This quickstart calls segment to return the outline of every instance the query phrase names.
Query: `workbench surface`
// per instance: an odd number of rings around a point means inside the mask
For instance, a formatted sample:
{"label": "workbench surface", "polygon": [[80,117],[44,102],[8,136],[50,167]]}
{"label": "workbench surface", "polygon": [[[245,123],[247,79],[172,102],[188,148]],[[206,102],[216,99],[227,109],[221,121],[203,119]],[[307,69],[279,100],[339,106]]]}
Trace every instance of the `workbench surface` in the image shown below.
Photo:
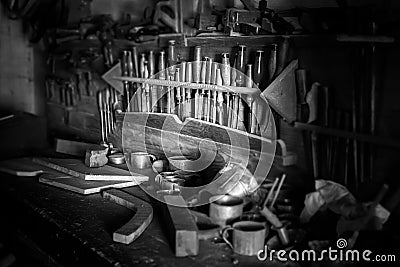
{"label": "workbench surface", "polygon": [[[50,266],[75,266],[79,265],[114,266],[130,266],[134,265],[157,266],[250,266],[266,266],[266,262],[259,262],[256,257],[240,256],[232,253],[227,244],[210,241],[200,241],[200,253],[197,257],[176,258],[167,240],[159,213],[156,207],[153,221],[141,236],[130,245],[120,244],[112,241],[112,233],[123,225],[134,215],[132,211],[102,198],[100,194],[85,196],[39,183],[37,177],[17,177],[0,173],[1,207],[3,212],[2,217],[2,236],[8,238],[17,246],[19,250],[26,251],[43,264]],[[122,190],[148,199],[144,192],[138,187],[130,187]],[[282,264],[268,262],[268,266],[278,266]]]}

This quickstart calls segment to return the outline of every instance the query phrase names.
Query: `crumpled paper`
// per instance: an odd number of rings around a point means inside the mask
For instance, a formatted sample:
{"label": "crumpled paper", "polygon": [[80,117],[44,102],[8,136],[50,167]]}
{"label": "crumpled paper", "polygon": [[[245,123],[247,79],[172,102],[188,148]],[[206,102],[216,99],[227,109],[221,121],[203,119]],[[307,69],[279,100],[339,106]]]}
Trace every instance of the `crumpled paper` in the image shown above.
{"label": "crumpled paper", "polygon": [[[365,216],[367,216],[370,203],[358,203],[354,196],[344,186],[332,181],[324,180],[316,180],[315,183],[316,191],[306,195],[304,202],[305,206],[300,216],[301,222],[305,223],[309,221],[313,215],[314,215],[320,210],[328,209],[342,216],[339,222],[362,221]],[[375,228],[377,229],[387,221],[391,213],[379,204],[374,208],[373,215],[374,219],[379,222]],[[346,228],[340,227],[338,227],[344,229]],[[344,230],[340,230],[341,233]]]}

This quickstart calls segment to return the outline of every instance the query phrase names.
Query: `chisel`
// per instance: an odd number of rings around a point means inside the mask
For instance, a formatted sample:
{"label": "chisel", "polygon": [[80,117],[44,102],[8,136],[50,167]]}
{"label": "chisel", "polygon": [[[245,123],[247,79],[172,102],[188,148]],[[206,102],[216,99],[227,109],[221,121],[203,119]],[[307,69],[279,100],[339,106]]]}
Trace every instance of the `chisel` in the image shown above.
{"label": "chisel", "polygon": [[[232,98],[230,106],[231,107],[228,111],[228,123],[229,121],[228,127],[230,127],[236,129],[237,122],[237,118],[238,110],[237,111],[238,106],[236,105],[237,95],[235,92],[232,96]],[[235,67],[236,65],[236,60],[235,58],[234,67],[231,68],[231,86],[236,86],[236,81],[237,71]]]}
{"label": "chisel", "polygon": [[[168,71],[170,78],[170,80],[174,80],[175,78],[175,72],[177,61],[177,57],[175,47],[175,40],[171,40],[169,41],[168,54]],[[170,96],[171,104],[170,109],[171,107],[170,113],[172,114],[174,113],[175,105],[175,89],[176,88],[172,87],[170,89],[169,87],[171,98]]]}
{"label": "chisel", "polygon": [[[130,94],[133,98],[130,100],[134,103],[132,103],[132,110],[135,110],[140,111],[141,109],[141,93],[139,84],[133,83],[132,88],[131,87],[132,92]],[[141,77],[139,73],[140,69],[139,68],[139,60],[137,48],[138,47],[134,46],[131,49],[131,56],[133,67],[133,71],[134,77]]]}
{"label": "chisel", "polygon": [[[192,65],[193,75],[193,80],[195,83],[199,83],[203,80],[202,77],[203,72],[202,68],[201,55],[201,49],[200,45],[195,47],[194,60]],[[195,118],[199,118],[199,90],[195,90],[195,95],[194,112],[195,112],[194,116]]]}
{"label": "chisel", "polygon": [[[182,97],[183,97],[181,93],[181,88],[178,87],[176,91],[177,95],[176,94],[177,102],[177,111],[178,119],[179,117],[182,121]],[[180,80],[180,68],[178,67],[176,68],[175,69],[175,81],[179,82]]]}
{"label": "chisel", "polygon": [[[264,51],[260,50],[257,50],[256,53],[253,76],[253,85],[261,91],[261,82],[264,72]],[[266,121],[267,119],[265,116],[265,120],[263,120],[263,115],[264,115],[260,105],[258,104],[257,103],[256,99],[253,99],[254,103],[252,109],[253,114],[254,114],[252,123],[252,127],[253,127],[250,132],[253,133],[260,134],[260,127],[257,126],[259,122],[257,122],[257,118],[260,121]]]}
{"label": "chisel", "polygon": [[268,63],[268,84],[270,84],[273,80],[275,76],[277,64],[277,44],[272,44]]}
{"label": "chisel", "polygon": [[[151,109],[152,112],[157,112],[158,110],[158,106],[157,102],[158,102],[157,86],[150,86],[151,97],[150,101]],[[148,66],[149,78],[154,78],[155,72],[155,62],[154,53],[151,49],[151,51],[149,51],[148,62]]]}
{"label": "chisel", "polygon": [[[229,53],[222,53],[222,57],[221,74],[223,82],[223,86],[224,85],[230,86],[231,80],[231,70],[229,57]],[[226,120],[227,121],[222,123],[225,124],[229,127],[229,110],[231,109],[230,102],[230,93],[228,92],[226,92],[226,103],[225,114],[228,114]]]}
{"label": "chisel", "polygon": [[[196,90],[195,98],[195,102],[197,103],[197,117],[198,119],[202,119],[203,115],[203,107],[204,103],[203,99],[204,99],[205,90],[203,89],[200,94],[200,90]],[[205,84],[206,82],[207,67],[208,57],[205,57],[202,62],[201,71],[201,83]],[[196,100],[196,95],[197,97],[197,102]]]}
{"label": "chisel", "polygon": [[[129,111],[133,111],[134,105],[134,103],[133,98],[136,92],[136,87],[137,85],[129,81],[128,86],[127,105],[128,112]],[[132,55],[131,51],[127,51],[127,62],[128,76],[130,77],[134,77],[134,66],[132,58]]]}
{"label": "chisel", "polygon": [[104,130],[104,117],[103,108],[104,110],[103,103],[103,96],[101,91],[98,91],[97,96],[98,107],[99,111],[100,119],[101,133],[101,137],[102,145],[106,145],[105,135]]}
{"label": "chisel", "polygon": [[[160,80],[164,80],[166,79],[165,60],[165,51],[161,51],[160,53],[158,67],[158,77]],[[168,113],[168,105],[169,104],[165,105],[165,99],[167,98],[165,95],[165,87],[161,86],[160,87],[160,111],[161,113],[165,112]]]}
{"label": "chisel", "polygon": [[[224,123],[224,113],[223,100],[224,102],[223,92],[219,91],[218,92],[218,100],[217,98],[218,106],[218,123],[221,125],[225,124]],[[223,80],[221,74],[221,69],[217,69],[216,76],[216,85],[223,85]],[[222,65],[221,67],[223,67]]]}
{"label": "chisel", "polygon": [[235,67],[236,67],[237,72],[236,81],[236,86],[238,86],[240,87],[245,85],[245,73],[246,55],[246,46],[240,44],[238,54]]}
{"label": "chisel", "polygon": [[[254,110],[255,105],[254,105],[253,101],[254,101],[253,97],[250,93],[248,96],[247,94],[247,103],[249,108],[248,117],[248,131],[251,133],[255,133],[256,129],[256,119],[255,115],[256,110]],[[246,87],[252,88],[253,87],[253,83],[252,79],[253,69],[251,64],[248,64],[247,67]]]}
{"label": "chisel", "polygon": [[[144,112],[151,112],[150,89],[150,85],[146,83],[144,85],[145,101],[146,111]],[[148,63],[146,60],[144,63],[144,72],[143,74],[145,79],[149,78]]]}
{"label": "chisel", "polygon": [[[186,116],[190,118],[191,116],[192,118],[192,104],[191,97],[192,93],[190,88],[187,88],[186,91]],[[186,82],[190,83],[193,82],[192,75],[192,68],[193,64],[192,62],[188,62],[186,68]]]}
{"label": "chisel", "polygon": [[[146,112],[146,103],[145,94],[145,84],[143,84],[138,86],[138,94],[139,112]],[[145,65],[146,61],[146,58],[144,53],[142,53],[141,56],[139,66],[139,76],[142,78],[146,78],[144,77],[145,73],[145,69],[147,69]]]}
{"label": "chisel", "polygon": [[[237,73],[236,82],[236,86],[240,87],[245,85],[245,75],[246,51],[246,46],[242,45],[240,45],[237,59],[236,64]],[[243,122],[244,116],[244,106],[240,95],[236,96],[238,104],[237,122],[237,126],[236,128],[240,130],[245,130],[245,127]]]}
{"label": "chisel", "polygon": [[[129,53],[128,55],[128,51],[124,50],[121,53],[121,59],[120,63],[121,71],[121,75],[125,77],[128,77],[128,60],[127,60]],[[130,111],[129,106],[129,86],[127,81],[124,81],[123,84],[123,94],[124,98],[123,105],[123,109],[129,112]]]}
{"label": "chisel", "polygon": [[[184,86],[182,86],[177,90],[181,90],[181,99],[182,97],[181,104],[181,119],[183,120],[186,116],[186,100],[185,102],[186,95],[186,91]],[[180,66],[180,74],[179,81],[182,82],[186,82],[186,72],[187,62],[185,61],[181,61]]]}

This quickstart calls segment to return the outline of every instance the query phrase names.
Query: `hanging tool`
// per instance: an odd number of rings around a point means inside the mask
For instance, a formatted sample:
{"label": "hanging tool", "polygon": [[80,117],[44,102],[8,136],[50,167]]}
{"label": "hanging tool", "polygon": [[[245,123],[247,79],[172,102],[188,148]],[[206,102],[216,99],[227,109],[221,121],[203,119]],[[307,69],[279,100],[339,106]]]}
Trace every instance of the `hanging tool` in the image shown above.
{"label": "hanging tool", "polygon": [[[254,104],[254,99],[252,95],[248,93],[247,97],[248,111],[248,132],[253,133],[255,133],[256,129],[256,112],[255,108],[256,104]],[[248,64],[247,66],[246,81],[246,87],[250,87],[249,88],[253,87],[253,83],[252,79],[253,71],[252,64]]]}
{"label": "hanging tool", "polygon": [[[171,40],[169,41],[168,54],[168,71],[170,78],[171,81],[175,80],[175,71],[177,62],[177,58],[175,46],[175,40]],[[171,87],[173,88],[169,88],[170,94],[171,94],[170,101],[171,99],[171,104],[170,108],[171,108],[170,112],[171,114],[174,113],[175,106],[175,88]]]}
{"label": "hanging tool", "polygon": [[274,78],[276,73],[277,63],[277,44],[272,44],[271,47],[269,59],[268,64],[268,84],[271,83]]}
{"label": "hanging tool", "polygon": [[[128,63],[128,57],[130,57],[130,52],[125,50],[123,50],[121,54],[121,59],[120,63],[121,67],[121,74],[123,77],[127,77],[129,76]],[[129,102],[129,85],[127,81],[124,81],[123,84],[123,96],[124,98],[123,109],[129,112],[130,111]]]}
{"label": "hanging tool", "polygon": [[[186,116],[186,100],[185,102],[186,95],[186,91],[184,85],[177,89],[181,91],[181,99],[182,97],[181,104],[181,115],[182,121]],[[186,68],[187,62],[185,61],[181,61],[180,66],[180,72],[179,81],[182,82],[186,82]]]}
{"label": "hanging tool", "polygon": [[[178,119],[179,117],[182,121],[182,100],[183,96],[182,95],[181,88],[178,87],[176,91],[177,93],[176,98],[177,96],[177,111]],[[180,82],[180,69],[178,66],[175,70],[175,80],[176,82]]]}
{"label": "hanging tool", "polygon": [[[132,83],[132,85],[130,89],[131,90],[130,94],[132,97],[131,101],[133,102],[132,105],[132,110],[140,111],[141,109],[141,93],[140,88],[137,83]],[[138,47],[134,46],[131,49],[132,60],[133,68],[133,77],[141,77],[139,73],[140,69],[139,65],[139,61],[137,48]]]}
{"label": "hanging tool", "polygon": [[[161,51],[160,53],[158,67],[158,78],[161,80],[165,80],[166,78],[165,59],[165,51]],[[168,105],[166,105],[165,104],[165,87],[161,86],[160,87],[160,110],[163,114],[163,112],[167,112],[170,110],[165,110],[166,106],[167,106],[168,109]]]}
{"label": "hanging tool", "polygon": [[[151,109],[148,111],[157,112],[158,110],[157,97],[157,86],[150,86],[151,97],[150,101]],[[154,77],[155,71],[155,62],[154,53],[151,49],[151,51],[149,51],[148,62],[148,66],[149,78],[156,78]]]}
{"label": "hanging tool", "polygon": [[[224,125],[224,111],[223,100],[224,102],[223,92],[219,91],[218,92],[218,100],[217,98],[218,106],[218,122],[220,125]],[[223,79],[221,73],[221,69],[218,68],[217,70],[216,79],[216,85],[223,85]],[[223,67],[223,65],[220,66]]]}
{"label": "hanging tool", "polygon": [[[140,99],[141,105],[140,103],[141,110],[140,108],[139,112],[148,112],[147,108],[146,99],[146,84],[142,84],[142,86],[140,86]],[[144,53],[141,54],[139,69],[140,76],[141,78],[145,78],[145,72],[147,69],[146,58]]]}
{"label": "hanging tool", "polygon": [[103,95],[101,91],[98,91],[97,95],[97,99],[99,111],[100,118],[101,134],[101,144],[106,146],[107,145],[106,140],[104,120],[104,114]]}
{"label": "hanging tool", "polygon": [[86,73],[85,71],[86,77],[86,91],[88,96],[94,96],[94,92],[93,87],[95,87],[95,84],[94,84],[91,71],[87,71]]}
{"label": "hanging tool", "polygon": [[[224,85],[230,86],[231,82],[231,70],[229,57],[229,53],[222,53],[222,57],[221,74],[223,82],[223,86]],[[226,91],[226,103],[225,114],[227,114],[226,122],[222,123],[227,125],[226,126],[230,127],[229,123],[230,125],[229,116],[231,107],[230,104],[230,93]]]}
{"label": "hanging tool", "polygon": [[[191,97],[192,93],[190,88],[186,88],[186,116],[190,118],[191,116],[192,118],[192,104]],[[193,82],[192,75],[193,67],[193,62],[189,62],[187,63],[186,72],[186,82],[190,83]]]}
{"label": "hanging tool", "polygon": [[[196,83],[200,83],[202,80],[202,76],[203,72],[201,58],[201,48],[200,46],[196,46],[194,50],[194,60],[192,64],[193,74],[193,81]],[[194,106],[195,114],[195,118],[199,119],[199,90],[195,90],[195,101]],[[205,71],[204,74],[205,76]]]}
{"label": "hanging tool", "polygon": [[[237,75],[236,78],[236,86],[240,87],[245,85],[245,76],[246,52],[246,46],[244,45],[239,45],[239,49],[236,64]],[[241,96],[239,94],[235,96],[237,99],[238,105],[237,122],[237,126],[236,128],[240,130],[245,130],[244,122],[244,105],[243,105]]]}

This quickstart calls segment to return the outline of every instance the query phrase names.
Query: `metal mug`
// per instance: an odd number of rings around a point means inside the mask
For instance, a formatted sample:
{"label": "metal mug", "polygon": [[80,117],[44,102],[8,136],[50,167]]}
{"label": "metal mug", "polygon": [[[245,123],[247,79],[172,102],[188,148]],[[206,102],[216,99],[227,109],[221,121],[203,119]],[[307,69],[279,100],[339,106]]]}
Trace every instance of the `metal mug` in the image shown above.
{"label": "metal mug", "polygon": [[[225,228],[222,232],[222,237],[225,242],[232,248],[235,253],[243,255],[251,256],[256,255],[259,251],[264,249],[265,240],[266,234],[266,227],[264,223],[249,221],[240,221],[235,223],[231,226]],[[232,231],[232,242],[228,241],[229,231]]]}
{"label": "metal mug", "polygon": [[223,227],[230,221],[232,221],[241,216],[243,212],[243,208],[244,204],[243,199],[229,195],[218,195],[210,198],[211,203],[210,204],[209,215],[213,223],[217,224]]}
{"label": "metal mug", "polygon": [[137,169],[147,169],[152,167],[152,160],[155,161],[156,159],[157,158],[153,155],[149,154],[145,152],[134,152],[130,154],[130,159],[131,167]]}

